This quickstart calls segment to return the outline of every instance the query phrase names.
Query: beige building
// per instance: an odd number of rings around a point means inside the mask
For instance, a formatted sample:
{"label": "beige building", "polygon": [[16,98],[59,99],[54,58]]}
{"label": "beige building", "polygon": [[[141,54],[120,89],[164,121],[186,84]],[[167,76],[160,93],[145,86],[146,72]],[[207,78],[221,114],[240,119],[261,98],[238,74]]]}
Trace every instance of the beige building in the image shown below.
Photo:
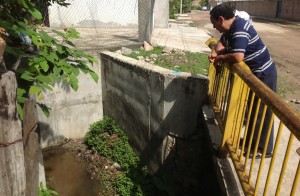
{"label": "beige building", "polygon": [[250,15],[255,16],[267,17],[272,18],[278,18],[291,20],[300,21],[300,0],[224,0],[221,2],[225,3],[226,2],[240,10],[247,11]]}

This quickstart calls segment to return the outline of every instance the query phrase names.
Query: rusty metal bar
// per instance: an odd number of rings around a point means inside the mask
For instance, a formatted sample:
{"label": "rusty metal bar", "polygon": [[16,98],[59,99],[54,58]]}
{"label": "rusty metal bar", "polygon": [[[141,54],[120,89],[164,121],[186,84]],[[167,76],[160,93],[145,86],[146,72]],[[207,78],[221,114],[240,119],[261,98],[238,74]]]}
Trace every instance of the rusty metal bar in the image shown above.
{"label": "rusty metal bar", "polygon": [[295,136],[300,142],[300,124],[298,120],[300,119],[300,114],[294,109],[290,107],[287,103],[283,102],[281,98],[276,93],[271,90],[254,75],[248,70],[245,68],[246,64],[244,63],[239,63],[231,65],[231,69],[241,77],[245,82],[261,99],[274,113],[286,126]]}

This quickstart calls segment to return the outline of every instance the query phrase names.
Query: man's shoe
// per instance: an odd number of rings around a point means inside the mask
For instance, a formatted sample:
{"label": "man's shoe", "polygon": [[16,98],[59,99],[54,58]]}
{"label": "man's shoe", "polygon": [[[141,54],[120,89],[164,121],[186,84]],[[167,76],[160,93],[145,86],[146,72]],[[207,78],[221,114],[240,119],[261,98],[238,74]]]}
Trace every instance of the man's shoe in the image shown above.
{"label": "man's shoe", "polygon": [[[255,155],[255,159],[261,159],[262,157],[262,153],[261,152],[257,152],[256,157]],[[272,157],[272,153],[266,153],[265,158],[271,158]],[[249,158],[252,159],[254,154],[252,150],[249,155]],[[246,155],[244,152],[244,157]]]}

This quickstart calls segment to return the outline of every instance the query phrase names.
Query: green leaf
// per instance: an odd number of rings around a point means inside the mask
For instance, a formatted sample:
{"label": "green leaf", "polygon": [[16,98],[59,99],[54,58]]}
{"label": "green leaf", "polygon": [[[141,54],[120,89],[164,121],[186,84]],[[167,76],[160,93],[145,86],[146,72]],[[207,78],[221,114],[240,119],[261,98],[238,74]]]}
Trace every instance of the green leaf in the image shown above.
{"label": "green leaf", "polygon": [[25,119],[24,118],[24,112],[22,107],[18,102],[17,105],[17,110],[19,114],[21,120]]}
{"label": "green leaf", "polygon": [[[52,86],[51,86],[48,84],[38,83],[39,84],[37,85],[41,87],[52,91],[53,90]],[[55,79],[53,78],[52,78],[53,80]]]}
{"label": "green leaf", "polygon": [[46,60],[45,59],[43,56],[38,56],[34,58],[33,59],[33,60],[35,63],[39,63]]}
{"label": "green leaf", "polygon": [[87,56],[86,58],[88,59],[90,63],[99,63],[97,59],[91,56]]}
{"label": "green leaf", "polygon": [[75,76],[78,76],[80,72],[78,68],[73,65],[71,66],[72,72]]}
{"label": "green leaf", "polygon": [[62,54],[66,51],[64,51],[64,47],[62,46],[57,46],[56,49],[57,47],[57,52],[61,54]]}
{"label": "green leaf", "polygon": [[60,73],[62,69],[59,67],[55,66],[53,69],[53,74],[56,75],[60,74]]}
{"label": "green leaf", "polygon": [[75,51],[74,55],[75,54],[78,56],[84,56],[86,54],[81,50],[75,50]]}
{"label": "green leaf", "polygon": [[56,54],[54,53],[50,53],[52,54],[47,54],[49,55],[45,56],[46,59],[52,63],[55,63],[55,58],[58,58]]}
{"label": "green leaf", "polygon": [[22,88],[17,88],[17,92],[18,96],[21,96],[25,94],[26,92],[26,90]]}
{"label": "green leaf", "polygon": [[62,67],[68,65],[68,62],[67,64],[66,59],[62,59],[58,61],[60,62],[57,63],[57,66]]}
{"label": "green leaf", "polygon": [[38,106],[40,107],[47,118],[50,116],[50,111],[51,109],[46,105],[41,103],[37,103]]}
{"label": "green leaf", "polygon": [[99,78],[97,74],[93,71],[89,71],[89,73],[95,82],[98,83]]}
{"label": "green leaf", "polygon": [[56,30],[53,30],[51,31],[62,37],[64,37],[65,34],[61,32]]}
{"label": "green leaf", "polygon": [[26,95],[26,90],[22,88],[17,88],[17,102],[20,103],[24,103],[27,99],[27,98],[23,96]]}
{"label": "green leaf", "polygon": [[41,88],[40,87],[32,86],[31,86],[29,90],[29,93],[32,94],[36,94],[40,92],[41,92]]}
{"label": "green leaf", "polygon": [[35,78],[42,83],[44,83],[49,84],[53,82],[52,78],[50,77],[52,76],[46,75],[48,76],[41,75],[39,75]]}
{"label": "green leaf", "polygon": [[34,81],[35,79],[33,76],[32,78],[33,74],[27,71],[25,71],[21,76],[22,79],[29,81]]}
{"label": "green leaf", "polygon": [[75,45],[70,41],[69,41],[64,42],[73,47],[75,47]]}
{"label": "green leaf", "polygon": [[39,19],[37,20],[42,19],[42,14],[35,8],[30,4],[27,6],[29,6],[29,10],[28,10],[34,18]]}
{"label": "green leaf", "polygon": [[75,52],[71,49],[69,48],[66,48],[66,50],[70,56],[71,55]]}
{"label": "green leaf", "polygon": [[64,66],[60,68],[67,74],[71,74],[72,73],[72,69],[70,67]]}
{"label": "green leaf", "polygon": [[70,30],[69,28],[67,32],[68,36],[68,37],[73,38],[80,38],[79,33],[80,32],[77,32],[74,28],[70,28]]}
{"label": "green leaf", "polygon": [[52,38],[52,37],[48,35],[49,34],[44,31],[39,31],[40,39],[41,39],[45,42],[51,43],[51,41],[55,38]]}
{"label": "green leaf", "polygon": [[70,77],[70,83],[72,88],[76,91],[78,90],[78,80],[75,75],[71,74]]}
{"label": "green leaf", "polygon": [[10,54],[14,56],[18,56],[26,54],[21,50],[16,48],[9,47],[11,46],[6,45],[5,49],[5,53],[6,51],[9,55]]}
{"label": "green leaf", "polygon": [[45,73],[46,72],[49,70],[49,66],[47,62],[48,61],[43,61],[39,63],[39,64]]}
{"label": "green leaf", "polygon": [[34,45],[39,46],[43,46],[46,45],[42,42],[41,42],[40,38],[35,35],[33,35],[32,34],[31,39]]}

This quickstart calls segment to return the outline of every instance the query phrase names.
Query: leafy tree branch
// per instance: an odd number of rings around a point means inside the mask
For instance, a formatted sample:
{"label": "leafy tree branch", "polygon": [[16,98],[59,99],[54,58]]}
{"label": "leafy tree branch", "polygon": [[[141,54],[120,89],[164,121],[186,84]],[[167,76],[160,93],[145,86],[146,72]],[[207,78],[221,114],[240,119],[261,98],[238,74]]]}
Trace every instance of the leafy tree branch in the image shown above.
{"label": "leafy tree branch", "polygon": [[[97,60],[83,51],[77,49],[71,40],[80,38],[79,33],[74,29],[65,29],[63,32],[55,30],[51,30],[56,36],[50,36],[48,32],[50,30],[45,30],[38,28],[42,20],[42,15],[38,8],[40,5],[40,0],[0,0],[0,27],[5,31],[0,35],[6,42],[6,47],[4,55],[4,59],[6,63],[2,62],[7,69],[15,71],[18,83],[18,108],[21,118],[23,117],[22,103],[32,95],[37,97],[37,102],[46,115],[49,116],[49,108],[45,105],[38,102],[43,99],[43,89],[53,90],[53,84],[63,82],[71,86],[73,90],[77,91],[78,87],[78,80],[77,78],[80,73],[89,74],[95,82],[98,82],[98,76],[94,71],[90,69],[89,64],[97,63]],[[44,5],[48,6],[52,3],[56,3],[63,6],[67,6],[66,0],[44,0]],[[13,62],[21,58],[26,61],[25,65],[13,67]]]}

